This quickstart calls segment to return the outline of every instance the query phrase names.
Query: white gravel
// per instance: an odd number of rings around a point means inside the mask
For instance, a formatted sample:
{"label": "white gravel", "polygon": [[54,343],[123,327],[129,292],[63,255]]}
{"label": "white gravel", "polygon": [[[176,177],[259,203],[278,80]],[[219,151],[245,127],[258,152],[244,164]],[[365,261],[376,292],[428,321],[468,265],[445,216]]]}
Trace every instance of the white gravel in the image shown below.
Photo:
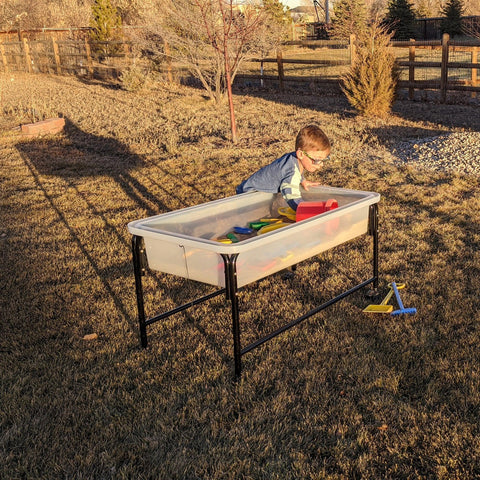
{"label": "white gravel", "polygon": [[416,164],[417,166],[431,169],[441,172],[450,172],[455,171],[461,173],[480,175],[480,132],[459,132],[419,139],[415,139],[404,142],[398,143],[393,151],[395,164]]}

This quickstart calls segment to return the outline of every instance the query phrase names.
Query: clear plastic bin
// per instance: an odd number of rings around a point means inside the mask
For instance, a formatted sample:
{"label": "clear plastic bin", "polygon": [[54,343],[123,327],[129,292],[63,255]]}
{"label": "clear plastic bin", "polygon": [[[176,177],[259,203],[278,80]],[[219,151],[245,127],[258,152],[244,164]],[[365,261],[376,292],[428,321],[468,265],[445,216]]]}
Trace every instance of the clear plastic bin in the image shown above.
{"label": "clear plastic bin", "polygon": [[380,195],[376,193],[320,186],[301,193],[305,201],[325,201],[332,198],[337,200],[339,208],[285,227],[235,243],[228,244],[220,243],[216,239],[232,231],[235,226],[243,227],[263,217],[278,217],[278,208],[286,205],[280,194],[252,192],[222,199],[128,223],[130,233],[144,238],[148,268],[209,284],[224,287],[225,283],[223,254],[239,253],[236,263],[238,288],[279,271],[365,233],[368,228],[369,206],[379,201]]}

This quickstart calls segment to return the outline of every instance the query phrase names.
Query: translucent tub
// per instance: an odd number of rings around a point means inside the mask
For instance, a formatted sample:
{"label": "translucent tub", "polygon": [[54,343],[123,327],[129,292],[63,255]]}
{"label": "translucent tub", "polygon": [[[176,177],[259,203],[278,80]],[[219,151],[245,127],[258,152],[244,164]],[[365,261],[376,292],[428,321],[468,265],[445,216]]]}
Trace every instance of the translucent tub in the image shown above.
{"label": "translucent tub", "polygon": [[127,225],[130,233],[144,238],[148,268],[225,288],[224,260],[221,254],[238,254],[236,265],[238,288],[281,270],[367,232],[370,205],[378,202],[381,196],[377,193],[326,187],[311,187],[308,192],[303,191],[302,195],[305,201],[325,201],[332,198],[337,200],[339,208],[285,227],[235,243],[228,244],[220,243],[216,239],[232,231],[235,226],[246,227],[249,223],[265,217],[278,217],[278,208],[286,205],[280,195],[260,192],[250,192],[131,222]]}

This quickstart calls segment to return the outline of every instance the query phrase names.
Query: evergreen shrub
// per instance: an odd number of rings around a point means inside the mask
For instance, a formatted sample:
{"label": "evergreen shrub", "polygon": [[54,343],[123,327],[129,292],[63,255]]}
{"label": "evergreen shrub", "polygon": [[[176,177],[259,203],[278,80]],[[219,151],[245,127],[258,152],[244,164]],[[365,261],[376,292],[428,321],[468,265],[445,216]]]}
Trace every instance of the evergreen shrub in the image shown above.
{"label": "evergreen shrub", "polygon": [[356,54],[349,72],[343,78],[343,84],[342,88],[349,102],[360,115],[371,117],[386,117],[389,113],[394,100],[399,73],[393,49],[390,45],[392,34],[387,32],[386,28],[382,26],[377,22],[373,22],[356,40]]}

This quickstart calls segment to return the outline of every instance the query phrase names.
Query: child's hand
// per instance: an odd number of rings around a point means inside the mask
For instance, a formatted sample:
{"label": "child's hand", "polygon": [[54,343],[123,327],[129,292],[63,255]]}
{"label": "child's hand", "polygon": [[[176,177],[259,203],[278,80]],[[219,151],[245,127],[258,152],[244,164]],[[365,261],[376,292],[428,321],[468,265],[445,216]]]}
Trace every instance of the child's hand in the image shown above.
{"label": "child's hand", "polygon": [[317,186],[321,184],[318,182],[307,181],[306,179],[301,182],[302,187],[307,191],[309,190],[309,187],[313,186]]}

